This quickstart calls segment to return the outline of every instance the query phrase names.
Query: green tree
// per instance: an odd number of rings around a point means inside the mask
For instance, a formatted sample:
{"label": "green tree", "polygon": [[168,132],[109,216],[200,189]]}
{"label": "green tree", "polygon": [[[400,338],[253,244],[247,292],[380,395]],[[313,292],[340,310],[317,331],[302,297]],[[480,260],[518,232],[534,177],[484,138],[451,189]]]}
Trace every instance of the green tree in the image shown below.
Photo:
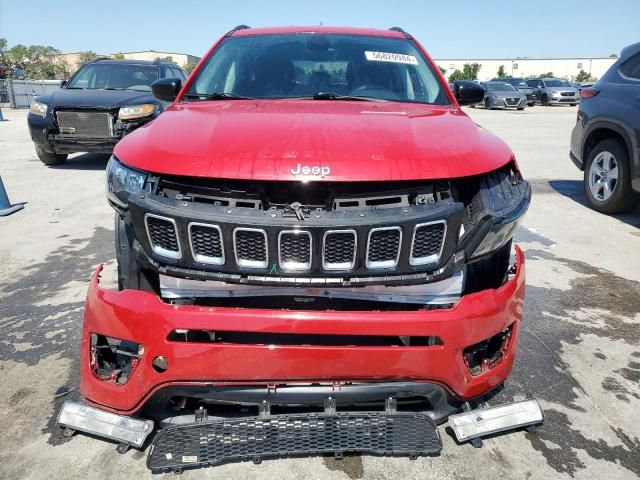
{"label": "green tree", "polygon": [[0,63],[7,63],[7,56],[8,52],[7,47],[8,43],[6,38],[4,38],[0,37]]}
{"label": "green tree", "polygon": [[438,67],[443,76],[446,74],[447,70],[439,65],[438,66]]}
{"label": "green tree", "polygon": [[85,51],[79,52],[78,56],[78,60],[80,64],[83,64],[87,62],[95,59],[99,57],[98,56],[95,52],[88,50],[90,51]]}
{"label": "green tree", "polygon": [[125,57],[123,53],[119,52],[119,53],[114,54],[111,56],[115,59],[119,59],[121,60],[125,59]]}
{"label": "green tree", "polygon": [[497,74],[498,78],[504,78],[507,76],[504,65],[500,65],[498,69]]}
{"label": "green tree", "polygon": [[477,63],[470,64],[464,64],[462,71],[457,69],[451,74],[449,78],[449,82],[454,82],[460,80],[477,80],[481,65]]}
{"label": "green tree", "polygon": [[615,53],[613,53],[609,55],[609,58],[618,58],[618,55]]}
{"label": "green tree", "polygon": [[182,66],[187,73],[191,73],[196,66],[196,64],[192,63],[188,63]]}
{"label": "green tree", "polygon": [[590,82],[594,82],[598,80],[597,79],[589,73],[581,69],[578,74],[574,77],[574,81],[578,83]]}
{"label": "green tree", "polygon": [[157,60],[171,62],[175,63],[172,56],[166,56],[164,57],[156,57],[155,60]]}

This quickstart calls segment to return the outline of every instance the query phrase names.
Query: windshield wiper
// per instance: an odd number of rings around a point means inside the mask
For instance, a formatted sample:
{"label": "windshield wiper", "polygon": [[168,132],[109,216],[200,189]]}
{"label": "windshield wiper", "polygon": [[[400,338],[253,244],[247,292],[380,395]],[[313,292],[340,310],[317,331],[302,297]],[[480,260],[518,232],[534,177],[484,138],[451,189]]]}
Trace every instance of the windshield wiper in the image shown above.
{"label": "windshield wiper", "polygon": [[251,97],[247,97],[238,95],[231,93],[217,92],[212,93],[187,93],[184,98],[189,98],[203,100],[245,100],[254,99]]}
{"label": "windshield wiper", "polygon": [[386,100],[377,98],[356,96],[342,95],[332,92],[317,92],[311,97],[315,100],[341,100],[364,101],[388,101]]}

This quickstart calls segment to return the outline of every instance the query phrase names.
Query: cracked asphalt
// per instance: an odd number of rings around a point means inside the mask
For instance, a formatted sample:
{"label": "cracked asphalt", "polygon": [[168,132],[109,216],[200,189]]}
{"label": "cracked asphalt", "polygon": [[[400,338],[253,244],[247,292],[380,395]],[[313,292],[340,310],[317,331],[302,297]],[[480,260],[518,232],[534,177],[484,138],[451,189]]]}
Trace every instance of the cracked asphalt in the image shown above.
{"label": "cracked asphalt", "polygon": [[[580,173],[568,159],[569,134],[576,118],[576,107],[534,107],[521,112],[466,109],[473,119],[505,140],[513,149],[534,192],[531,208],[516,238],[527,256],[527,299],[515,370],[504,389],[490,404],[522,398],[531,391],[543,406],[547,423],[536,433],[517,432],[488,438],[481,449],[456,444],[444,426],[439,428],[445,445],[441,457],[417,459],[353,456],[341,460],[319,457],[264,461],[261,465],[242,463],[185,472],[183,478],[261,478],[306,479],[348,478],[457,479],[492,478],[514,479],[582,478],[630,479],[640,477],[640,209],[625,215],[603,216],[585,207]],[[123,456],[116,453],[114,444],[81,435],[64,439],[55,425],[55,416],[64,399],[77,397],[79,340],[84,297],[89,279],[98,263],[108,264],[103,284],[114,280],[113,215],[104,198],[104,156],[78,155],[62,167],[48,168],[38,162],[26,128],[26,111],[2,110],[8,122],[0,122],[0,173],[13,203],[26,202],[25,210],[0,220],[0,479],[69,479],[152,478],[145,465],[146,452],[131,450]]]}

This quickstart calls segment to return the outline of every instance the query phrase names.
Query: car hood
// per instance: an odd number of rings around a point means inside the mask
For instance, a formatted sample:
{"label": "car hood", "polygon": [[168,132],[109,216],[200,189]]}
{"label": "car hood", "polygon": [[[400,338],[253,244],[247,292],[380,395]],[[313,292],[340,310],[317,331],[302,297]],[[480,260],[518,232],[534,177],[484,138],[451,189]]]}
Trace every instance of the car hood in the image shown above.
{"label": "car hood", "polygon": [[521,98],[525,96],[526,95],[522,92],[518,90],[514,91],[494,91],[490,92],[492,95],[498,98]]}
{"label": "car hood", "polygon": [[235,100],[175,104],[152,122],[128,135],[116,147],[114,153],[117,158],[135,168],[161,174],[222,178],[265,180],[366,181],[451,178],[481,174],[510,162],[512,152],[502,141],[478,126],[457,107],[388,102],[288,100],[252,101]]}
{"label": "car hood", "polygon": [[150,92],[145,92],[130,90],[91,90],[69,89],[61,88],[46,95],[38,96],[38,101],[45,103],[52,107],[76,107],[89,108],[93,107],[100,108],[118,108],[122,106],[141,103],[158,103],[152,97]]}

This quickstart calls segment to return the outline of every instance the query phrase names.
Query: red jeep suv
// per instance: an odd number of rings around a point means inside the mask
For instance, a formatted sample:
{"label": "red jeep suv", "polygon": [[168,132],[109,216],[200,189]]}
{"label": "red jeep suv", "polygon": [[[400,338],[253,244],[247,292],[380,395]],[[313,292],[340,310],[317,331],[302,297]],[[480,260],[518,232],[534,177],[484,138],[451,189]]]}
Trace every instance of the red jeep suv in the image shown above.
{"label": "red jeep suv", "polygon": [[130,445],[141,445],[123,433],[143,440],[155,426],[166,427],[155,438],[148,466],[160,470],[272,455],[351,450],[412,455],[439,451],[440,443],[435,424],[502,385],[512,369],[523,310],[525,260],[517,247],[512,258],[512,235],[530,204],[531,188],[521,175],[511,150],[500,140],[475,124],[459,107],[482,100],[484,91],[472,82],[458,82],[451,90],[432,60],[415,39],[400,29],[382,30],[325,27],[251,28],[242,26],[228,33],[214,45],[183,86],[179,79],[159,79],[152,87],[157,99],[174,102],[162,115],[119,142],[107,168],[107,198],[115,210],[119,292],[101,287],[99,269],[88,290],[82,339],[81,391],[85,401],[72,414],[122,422],[108,435]]}

